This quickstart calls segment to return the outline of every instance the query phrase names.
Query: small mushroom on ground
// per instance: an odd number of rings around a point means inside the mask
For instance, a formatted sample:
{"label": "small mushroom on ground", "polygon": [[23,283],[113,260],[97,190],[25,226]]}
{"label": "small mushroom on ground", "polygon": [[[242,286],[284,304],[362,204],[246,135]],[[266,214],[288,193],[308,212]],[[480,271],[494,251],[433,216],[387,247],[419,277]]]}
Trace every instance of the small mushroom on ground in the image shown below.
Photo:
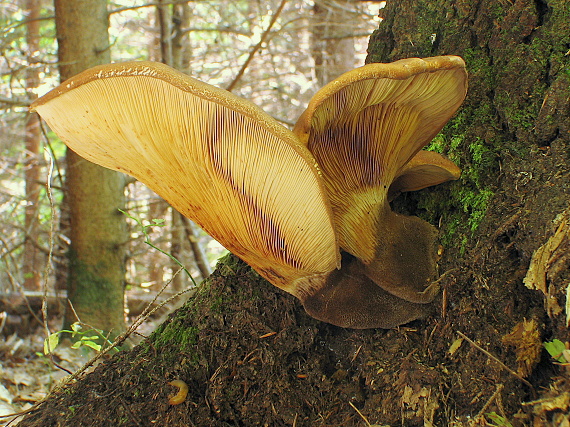
{"label": "small mushroom on ground", "polygon": [[[150,62],[111,64],[92,68],[69,80],[31,105],[71,149],[90,161],[134,176],[167,200],[176,209],[194,221],[273,284],[298,297],[312,316],[337,325],[352,328],[393,327],[424,315],[437,287],[425,289],[433,277],[435,229],[417,218],[393,214],[388,205],[390,195],[435,184],[458,176],[458,169],[442,156],[420,152],[459,106],[465,94],[465,74],[462,60],[455,57],[404,60],[391,64],[365,66],[335,80],[316,95],[292,133],[254,105],[230,93],[191,78],[164,65]],[[390,272],[390,268],[407,269],[415,258],[421,258],[419,272]],[[400,252],[385,248],[394,245],[408,254],[402,261]],[[378,277],[386,274],[390,282]]]}

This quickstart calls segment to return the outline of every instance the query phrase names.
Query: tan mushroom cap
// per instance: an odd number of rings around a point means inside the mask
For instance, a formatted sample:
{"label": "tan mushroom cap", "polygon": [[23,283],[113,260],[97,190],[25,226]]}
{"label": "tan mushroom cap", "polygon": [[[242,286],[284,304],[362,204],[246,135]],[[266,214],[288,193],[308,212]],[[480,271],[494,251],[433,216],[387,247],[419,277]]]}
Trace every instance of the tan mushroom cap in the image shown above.
{"label": "tan mushroom cap", "polygon": [[365,267],[355,258],[343,252],[342,270],[335,270],[328,276],[324,286],[317,291],[302,300],[305,310],[313,317],[341,327],[358,329],[377,328],[393,328],[417,319],[425,317],[433,311],[433,307],[428,304],[412,302],[394,295],[381,287],[363,273]]}
{"label": "tan mushroom cap", "polygon": [[193,220],[228,249],[239,256],[273,284],[295,295],[308,291],[298,287],[336,268],[339,262],[339,253],[330,208],[314,158],[293,134],[254,105],[226,91],[193,79],[162,64],[147,62],[132,62],[94,67],[67,81],[31,105],[69,147],[83,157],[102,166],[132,175],[167,200],[175,209]]}
{"label": "tan mushroom cap", "polygon": [[391,200],[401,192],[415,191],[451,180],[455,180],[460,177],[461,171],[459,167],[445,156],[436,152],[420,150],[412,159],[403,166],[396,176],[389,188],[388,199]]}
{"label": "tan mushroom cap", "polygon": [[[405,59],[388,64],[369,64],[344,74],[317,92],[296,124],[294,132],[309,149],[321,167],[327,192],[331,201],[340,247],[366,263],[371,262],[375,255],[378,238],[380,215],[388,199],[388,190],[400,171],[406,172],[405,165],[438,133],[459,107],[466,95],[467,77],[463,60],[455,55],[421,59],[417,58]],[[408,169],[407,178],[401,181],[402,188],[415,188],[413,169]],[[417,166],[415,175],[421,179],[433,173],[435,169]]]}

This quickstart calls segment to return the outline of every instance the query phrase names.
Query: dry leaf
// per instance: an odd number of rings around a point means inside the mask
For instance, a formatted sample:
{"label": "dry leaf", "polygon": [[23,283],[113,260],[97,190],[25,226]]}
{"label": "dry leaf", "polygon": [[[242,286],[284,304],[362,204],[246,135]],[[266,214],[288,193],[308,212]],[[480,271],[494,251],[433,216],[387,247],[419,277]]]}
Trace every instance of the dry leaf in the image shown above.
{"label": "dry leaf", "polygon": [[[523,281],[527,288],[541,291],[546,297],[546,306],[549,316],[553,317],[560,313],[562,310],[554,296],[555,290],[552,286],[547,286],[547,279],[551,281],[558,277],[561,272],[565,270],[570,262],[570,250],[568,250],[570,245],[570,209],[566,209],[565,211],[558,215],[554,221],[554,225],[556,229],[554,233],[547,241],[547,242],[538,248],[533,255],[526,275]],[[569,316],[567,311],[567,319],[570,320]]]}
{"label": "dry leaf", "polygon": [[517,364],[517,373],[524,377],[528,377],[538,362],[539,362],[542,349],[542,342],[540,338],[540,333],[537,322],[533,319],[528,321],[525,319],[517,324],[516,324],[509,334],[502,337],[502,342],[506,345],[514,347],[515,349]]}

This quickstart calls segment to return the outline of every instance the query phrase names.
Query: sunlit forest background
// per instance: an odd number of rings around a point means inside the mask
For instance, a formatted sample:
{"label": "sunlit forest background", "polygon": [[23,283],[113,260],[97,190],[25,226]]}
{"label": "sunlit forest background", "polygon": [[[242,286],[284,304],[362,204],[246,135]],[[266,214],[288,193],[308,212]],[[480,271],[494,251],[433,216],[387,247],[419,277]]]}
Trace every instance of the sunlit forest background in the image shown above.
{"label": "sunlit forest background", "polygon": [[[109,24],[111,61],[151,60],[164,62],[198,79],[229,90],[253,102],[287,126],[292,126],[314,92],[322,85],[343,72],[363,64],[368,36],[378,25],[378,12],[382,2],[326,1],[163,1],[126,0],[109,2],[110,19]],[[39,292],[44,282],[52,290],[65,291],[68,212],[65,206],[65,146],[28,111],[29,103],[59,84],[56,33],[52,2],[37,0],[3,1],[0,7],[1,38],[0,45],[0,146],[1,150],[0,193],[0,293],[4,295]],[[142,185],[131,179],[126,189],[128,218],[130,239],[127,243],[127,284],[132,293],[155,290],[171,279],[178,267],[166,256],[144,244],[145,237],[140,224],[158,224],[148,229],[150,242],[163,250],[174,255],[199,279],[207,275],[224,249],[175,213],[158,197]],[[170,291],[178,290],[189,285],[187,278],[179,274]],[[196,257],[205,259],[200,268],[196,264]],[[47,268],[49,255],[53,268]]]}

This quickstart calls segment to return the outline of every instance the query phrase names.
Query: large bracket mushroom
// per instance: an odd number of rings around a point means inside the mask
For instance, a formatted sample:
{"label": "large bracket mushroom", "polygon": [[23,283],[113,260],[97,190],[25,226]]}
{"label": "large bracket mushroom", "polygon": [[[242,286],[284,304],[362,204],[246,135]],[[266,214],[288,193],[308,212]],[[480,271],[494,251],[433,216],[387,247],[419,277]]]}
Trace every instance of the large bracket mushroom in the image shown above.
{"label": "large bracket mushroom", "polygon": [[389,328],[425,316],[438,288],[431,280],[435,279],[436,229],[418,218],[394,214],[388,201],[402,191],[414,190],[459,177],[459,168],[441,155],[420,150],[435,136],[460,105],[466,93],[466,70],[462,59],[450,56],[367,65],[345,74],[318,91],[292,133],[253,104],[230,93],[194,79],[160,63],[132,62],[96,66],[66,81],[31,105],[71,149],[94,163],[132,175],[166,199],[176,209],[195,222],[274,285],[300,298],[310,316],[339,326],[357,328]]}

